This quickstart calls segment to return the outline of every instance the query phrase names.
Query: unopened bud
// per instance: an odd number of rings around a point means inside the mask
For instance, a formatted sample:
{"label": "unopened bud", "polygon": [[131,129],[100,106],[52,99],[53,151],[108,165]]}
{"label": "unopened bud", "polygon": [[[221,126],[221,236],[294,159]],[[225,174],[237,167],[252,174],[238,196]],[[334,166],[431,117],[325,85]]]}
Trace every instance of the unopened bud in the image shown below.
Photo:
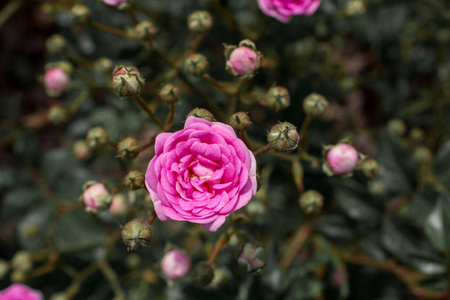
{"label": "unopened bud", "polygon": [[303,106],[305,113],[313,117],[318,117],[322,116],[325,112],[328,105],[328,103],[324,96],[314,93],[308,96],[304,99]]}
{"label": "unopened bud", "polygon": [[296,127],[292,124],[287,122],[283,122],[272,127],[267,136],[267,141],[275,151],[280,152],[291,152],[297,148],[299,141],[299,135]]}
{"label": "unopened bud", "polygon": [[73,146],[73,151],[75,158],[80,159],[78,160],[83,160],[87,158],[91,155],[91,151],[86,141],[82,140],[78,140],[80,141],[75,142]]}
{"label": "unopened bud", "polygon": [[290,106],[290,96],[288,91],[286,88],[278,86],[273,86],[275,87],[270,88],[265,95],[264,100],[264,104],[268,107],[276,112],[277,112],[286,108]]}
{"label": "unopened bud", "polygon": [[179,101],[180,97],[180,93],[179,88],[171,84],[165,84],[161,89],[159,95],[162,101],[168,104],[175,103]]}
{"label": "unopened bud", "polygon": [[70,13],[73,23],[77,24],[82,25],[86,24],[89,21],[90,17],[90,9],[86,6],[82,4],[75,4],[71,9]]}
{"label": "unopened bud", "polygon": [[323,196],[318,192],[314,190],[309,190],[302,194],[302,195],[299,200],[299,203],[302,210],[307,214],[311,214],[320,212],[323,206]]}
{"label": "unopened bud", "polygon": [[108,209],[110,207],[112,200],[112,196],[108,188],[102,183],[92,181],[85,183],[83,188],[84,190],[81,200],[85,207],[86,211],[96,213],[100,211]]}
{"label": "unopened bud", "polygon": [[120,9],[125,5],[127,4],[128,0],[102,0],[103,2],[104,3],[109,6],[118,7]]}
{"label": "unopened bud", "polygon": [[135,139],[130,137],[128,137],[119,142],[117,146],[119,156],[124,159],[129,160],[134,159],[140,153],[141,147],[140,143]]}
{"label": "unopened bud", "polygon": [[33,265],[32,258],[30,253],[26,251],[18,251],[13,257],[11,260],[11,267],[14,271],[25,272],[25,273],[32,269]]}
{"label": "unopened bud", "polygon": [[66,41],[63,36],[62,36],[58,34],[55,34],[51,36],[46,40],[46,46],[47,52],[52,53],[59,53],[64,50],[64,49],[66,46]]}
{"label": "unopened bud", "polygon": [[146,222],[139,219],[135,219],[125,224],[122,228],[122,232],[121,233],[123,242],[127,247],[127,251],[132,251],[141,250],[147,248],[150,244],[152,237],[152,230],[150,225]]}
{"label": "unopened bud", "polygon": [[415,127],[413,128],[412,128],[409,134],[409,138],[416,144],[419,144],[423,142],[425,138],[425,133],[421,128]]}
{"label": "unopened bud", "polygon": [[239,267],[247,272],[256,273],[261,272],[266,265],[266,251],[263,247],[253,243],[246,243],[243,248],[238,258],[238,263]]}
{"label": "unopened bud", "polygon": [[95,149],[99,148],[109,143],[110,137],[109,139],[109,135],[105,129],[101,127],[96,127],[92,129],[87,133],[87,135],[86,140],[90,148]]}
{"label": "unopened bud", "polygon": [[141,265],[142,261],[141,257],[137,254],[135,253],[131,253],[125,257],[125,259],[124,263],[126,268],[130,270],[136,269],[137,268]]}
{"label": "unopened bud", "polygon": [[68,115],[68,111],[61,105],[55,105],[51,107],[48,112],[47,117],[50,122],[56,125],[62,124],[63,123],[67,121]]}
{"label": "unopened bud", "polygon": [[145,176],[142,172],[136,171],[130,171],[126,177],[124,178],[123,183],[126,187],[132,190],[136,190],[139,189],[144,188],[145,182]]}
{"label": "unopened bud", "polygon": [[213,114],[207,110],[202,108],[196,108],[191,111],[190,111],[186,117],[187,118],[191,116],[204,119],[211,122],[215,122],[216,120]]}
{"label": "unopened bud", "polygon": [[373,159],[368,159],[364,161],[363,162],[361,168],[364,174],[367,179],[372,179],[378,176],[379,170],[379,164]]}
{"label": "unopened bud", "polygon": [[56,293],[51,296],[50,300],[68,300],[70,299],[68,295],[65,293]]}
{"label": "unopened bud", "polygon": [[9,263],[7,261],[3,260],[0,259],[0,280],[1,280],[6,276],[9,271]]}
{"label": "unopened bud", "polygon": [[63,92],[66,88],[68,84],[69,80],[69,76],[66,71],[65,71],[61,68],[57,67],[49,69],[45,74],[44,77],[44,82],[46,89],[47,93],[52,96],[56,96]]}
{"label": "unopened bud", "polygon": [[104,57],[99,57],[95,62],[95,70],[101,73],[110,73],[113,69],[114,65],[112,61],[108,58]]}
{"label": "unopened bud", "polygon": [[161,268],[163,272],[168,278],[173,280],[178,279],[186,275],[190,271],[191,263],[189,257],[183,252],[179,250],[175,249],[170,251],[165,254],[161,262]]}
{"label": "unopened bud", "polygon": [[27,274],[25,272],[21,271],[13,271],[10,276],[10,280],[13,282],[19,283],[23,283],[25,282],[27,278]]}
{"label": "unopened bud", "polygon": [[148,21],[140,21],[136,26],[134,30],[134,34],[139,40],[148,41],[153,39],[157,32],[157,30],[155,26],[152,22]]}
{"label": "unopened bud", "polygon": [[209,286],[215,289],[219,289],[225,286],[227,282],[229,282],[231,276],[230,272],[226,269],[222,268],[218,268],[214,269],[214,277],[212,281]]}
{"label": "unopened bud", "polygon": [[427,147],[423,146],[415,149],[413,155],[414,161],[419,164],[425,164],[429,163],[433,160],[433,156],[431,152]]}
{"label": "unopened bud", "polygon": [[262,56],[260,52],[256,50],[255,44],[249,40],[244,40],[240,42],[238,47],[225,45],[225,56],[227,60],[226,65],[226,70],[233,75],[237,76],[241,76],[248,77],[253,76],[254,72],[259,68],[262,58]]}
{"label": "unopened bud", "polygon": [[113,196],[111,206],[110,204],[109,210],[112,215],[121,215],[126,213],[128,209],[128,207],[126,201],[125,196],[121,194],[117,194]]}
{"label": "unopened bud", "polygon": [[389,131],[390,132],[397,136],[403,136],[406,132],[406,125],[404,121],[400,119],[393,119],[389,121],[387,127]]}
{"label": "unopened bud", "polygon": [[210,284],[214,277],[214,271],[211,266],[206,263],[207,262],[201,262],[203,263],[198,263],[195,267],[192,273],[193,280],[198,284],[204,286]]}
{"label": "unopened bud", "polygon": [[347,2],[345,7],[345,11],[348,16],[355,16],[364,14],[366,10],[365,4],[363,1],[359,0],[351,0]]}
{"label": "unopened bud", "polygon": [[189,30],[190,31],[194,33],[201,34],[208,32],[211,28],[213,24],[213,19],[211,15],[206,11],[195,11],[188,16],[187,22]]}
{"label": "unopened bud", "polygon": [[117,65],[113,71],[113,76],[112,87],[115,94],[122,98],[127,97],[131,97],[140,94],[143,86],[145,82],[145,80],[141,75],[139,71],[136,67],[132,66]]}
{"label": "unopened bud", "polygon": [[206,57],[201,54],[191,54],[185,59],[184,64],[185,71],[189,74],[195,76],[201,76],[205,75],[209,68],[209,64],[207,59],[206,58]]}
{"label": "unopened bud", "polygon": [[248,117],[248,113],[244,112],[235,112],[230,118],[230,124],[233,129],[237,131],[245,130],[249,129],[248,128],[252,123],[249,116]]}
{"label": "unopened bud", "polygon": [[356,166],[358,162],[358,153],[354,147],[350,144],[340,143],[330,148],[326,155],[327,163],[331,170],[332,174],[340,175],[348,173],[353,171]]}

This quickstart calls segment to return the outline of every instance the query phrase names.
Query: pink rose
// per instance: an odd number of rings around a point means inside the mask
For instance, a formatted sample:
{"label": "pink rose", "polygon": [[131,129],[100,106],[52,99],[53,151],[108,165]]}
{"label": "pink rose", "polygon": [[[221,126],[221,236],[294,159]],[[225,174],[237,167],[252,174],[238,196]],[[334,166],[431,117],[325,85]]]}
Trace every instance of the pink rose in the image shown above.
{"label": "pink rose", "polygon": [[46,86],[48,90],[52,92],[59,93],[65,90],[67,86],[69,80],[69,76],[67,74],[63,69],[59,68],[52,68],[45,73],[44,80]]}
{"label": "pink rose", "polygon": [[334,146],[328,151],[327,156],[327,161],[333,173],[338,175],[345,174],[350,172],[354,169],[357,164],[358,160],[358,153],[354,147],[349,144],[342,143]]}
{"label": "pink rose", "polygon": [[229,60],[232,69],[237,75],[242,76],[246,75],[253,72],[259,67],[259,59],[257,53],[252,49],[245,46],[241,46],[232,51],[230,55]]}
{"label": "pink rose", "polygon": [[111,6],[115,6],[116,7],[121,5],[127,2],[129,0],[103,0],[103,2],[107,5]]}
{"label": "pink rose", "polygon": [[255,194],[257,186],[256,175],[256,161],[253,154],[237,136],[231,126],[218,122],[212,122],[191,116],[186,121],[184,129],[174,133],[162,133],[157,136],[155,144],[155,157],[150,161],[146,174],[146,185],[149,192],[159,219],[163,221],[176,220],[202,224],[208,231],[215,231],[225,222],[225,218],[232,212],[246,205]]}
{"label": "pink rose", "polygon": [[25,285],[17,283],[10,285],[6,290],[0,291],[0,299],[3,300],[43,300],[43,298],[42,294],[38,291],[32,289]]}
{"label": "pink rose", "polygon": [[186,275],[190,271],[191,263],[189,258],[184,252],[175,249],[170,251],[166,253],[161,262],[161,268],[164,273],[168,278],[173,279],[178,279]]}
{"label": "pink rose", "polygon": [[265,14],[276,18],[280,21],[286,23],[290,21],[292,15],[298,15],[302,14],[311,15],[316,11],[320,4],[322,0],[258,0],[259,7]]}

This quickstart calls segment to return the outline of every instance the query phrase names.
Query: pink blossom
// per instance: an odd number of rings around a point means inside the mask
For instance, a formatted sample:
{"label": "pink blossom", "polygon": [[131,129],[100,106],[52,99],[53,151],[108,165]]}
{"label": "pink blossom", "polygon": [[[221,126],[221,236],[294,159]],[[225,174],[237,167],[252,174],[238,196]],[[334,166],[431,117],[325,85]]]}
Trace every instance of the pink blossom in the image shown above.
{"label": "pink blossom", "polygon": [[233,71],[238,75],[241,76],[249,74],[256,70],[259,66],[259,59],[258,55],[255,50],[245,46],[240,46],[231,52],[229,59],[229,62]]}
{"label": "pink blossom", "polygon": [[114,6],[116,7],[121,5],[127,2],[129,0],[102,0],[105,4],[110,6]]}
{"label": "pink blossom", "polygon": [[42,294],[38,291],[32,289],[25,285],[17,283],[10,285],[6,290],[0,291],[0,299],[5,300],[43,300],[43,298]]}
{"label": "pink blossom", "polygon": [[146,183],[158,217],[161,221],[177,220],[202,224],[208,231],[215,231],[225,222],[225,218],[232,212],[246,205],[255,194],[257,186],[256,175],[256,161],[254,155],[236,135],[233,129],[228,125],[218,122],[212,122],[191,116],[186,121],[184,129],[174,133],[162,133],[157,136],[155,144],[155,157],[150,161],[146,174]]}
{"label": "pink blossom", "polygon": [[161,262],[161,268],[164,273],[168,278],[173,279],[177,279],[182,277],[186,275],[190,269],[191,265],[190,259],[186,254],[179,250],[172,250],[165,254]]}
{"label": "pink blossom", "polygon": [[85,206],[87,211],[96,212],[109,208],[111,204],[112,198],[110,193],[104,184],[96,182],[88,182],[85,187],[84,194],[83,192],[82,200]]}
{"label": "pink blossom", "polygon": [[67,74],[63,69],[59,68],[52,68],[46,72],[44,77],[45,87],[52,92],[59,93],[65,90],[67,86],[69,80],[69,76]]}
{"label": "pink blossom", "polygon": [[302,14],[309,15],[313,14],[317,10],[322,0],[258,0],[259,7],[265,14],[273,17],[284,23],[286,23],[290,21],[292,15],[298,15]]}
{"label": "pink blossom", "polygon": [[358,161],[358,153],[352,145],[342,143],[334,146],[328,151],[327,156],[327,161],[333,172],[333,173],[338,175],[348,173],[352,171],[355,167]]}

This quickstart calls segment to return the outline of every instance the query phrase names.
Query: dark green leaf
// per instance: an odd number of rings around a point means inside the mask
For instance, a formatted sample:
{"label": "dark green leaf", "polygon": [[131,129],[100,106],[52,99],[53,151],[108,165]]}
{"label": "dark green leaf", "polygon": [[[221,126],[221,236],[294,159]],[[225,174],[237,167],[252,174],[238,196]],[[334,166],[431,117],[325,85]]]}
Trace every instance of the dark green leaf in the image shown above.
{"label": "dark green leaf", "polygon": [[435,206],[435,207],[431,213],[428,217],[425,224],[425,231],[429,238],[433,246],[437,249],[441,251],[446,251],[450,250],[450,206],[448,202],[442,197]]}

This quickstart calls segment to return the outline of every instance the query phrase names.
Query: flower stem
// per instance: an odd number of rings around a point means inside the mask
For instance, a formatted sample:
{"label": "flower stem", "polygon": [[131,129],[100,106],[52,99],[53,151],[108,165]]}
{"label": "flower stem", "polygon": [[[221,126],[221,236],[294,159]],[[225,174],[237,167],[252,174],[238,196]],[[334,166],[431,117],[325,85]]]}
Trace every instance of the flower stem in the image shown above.
{"label": "flower stem", "polygon": [[307,140],[309,127],[311,123],[312,119],[313,118],[309,115],[307,115],[307,117],[301,128],[299,135],[300,145],[299,143],[298,151],[300,158],[302,157],[304,150],[304,148],[307,144]]}
{"label": "flower stem", "polygon": [[156,211],[154,210],[147,220],[147,222],[150,226],[156,218],[157,214],[156,216]]}
{"label": "flower stem", "polygon": [[222,235],[216,243],[213,251],[210,256],[209,260],[208,261],[208,265],[211,266],[214,262],[222,248],[227,244],[229,237],[226,233],[225,235]]}
{"label": "flower stem", "polygon": [[98,28],[98,29],[111,34],[128,38],[131,38],[126,31],[121,30],[111,27],[104,25],[93,20],[90,21],[90,22],[94,27]]}
{"label": "flower stem", "polygon": [[160,129],[164,130],[164,126],[161,122],[156,116],[153,111],[149,108],[140,95],[137,95],[133,97],[141,107],[152,119],[160,128]]}
{"label": "flower stem", "polygon": [[298,252],[304,244],[308,238],[312,231],[309,225],[305,225],[301,227],[300,228],[292,241],[289,245],[287,251],[282,259],[280,263],[281,268],[283,269],[287,269]]}
{"label": "flower stem", "polygon": [[269,145],[267,145],[253,152],[254,156],[256,157],[270,150],[271,148],[271,146]]}
{"label": "flower stem", "polygon": [[164,130],[162,131],[166,132],[170,131],[171,128],[173,124],[175,112],[175,107],[174,103],[171,103],[170,105],[170,109],[169,114],[167,118],[164,126]]}

